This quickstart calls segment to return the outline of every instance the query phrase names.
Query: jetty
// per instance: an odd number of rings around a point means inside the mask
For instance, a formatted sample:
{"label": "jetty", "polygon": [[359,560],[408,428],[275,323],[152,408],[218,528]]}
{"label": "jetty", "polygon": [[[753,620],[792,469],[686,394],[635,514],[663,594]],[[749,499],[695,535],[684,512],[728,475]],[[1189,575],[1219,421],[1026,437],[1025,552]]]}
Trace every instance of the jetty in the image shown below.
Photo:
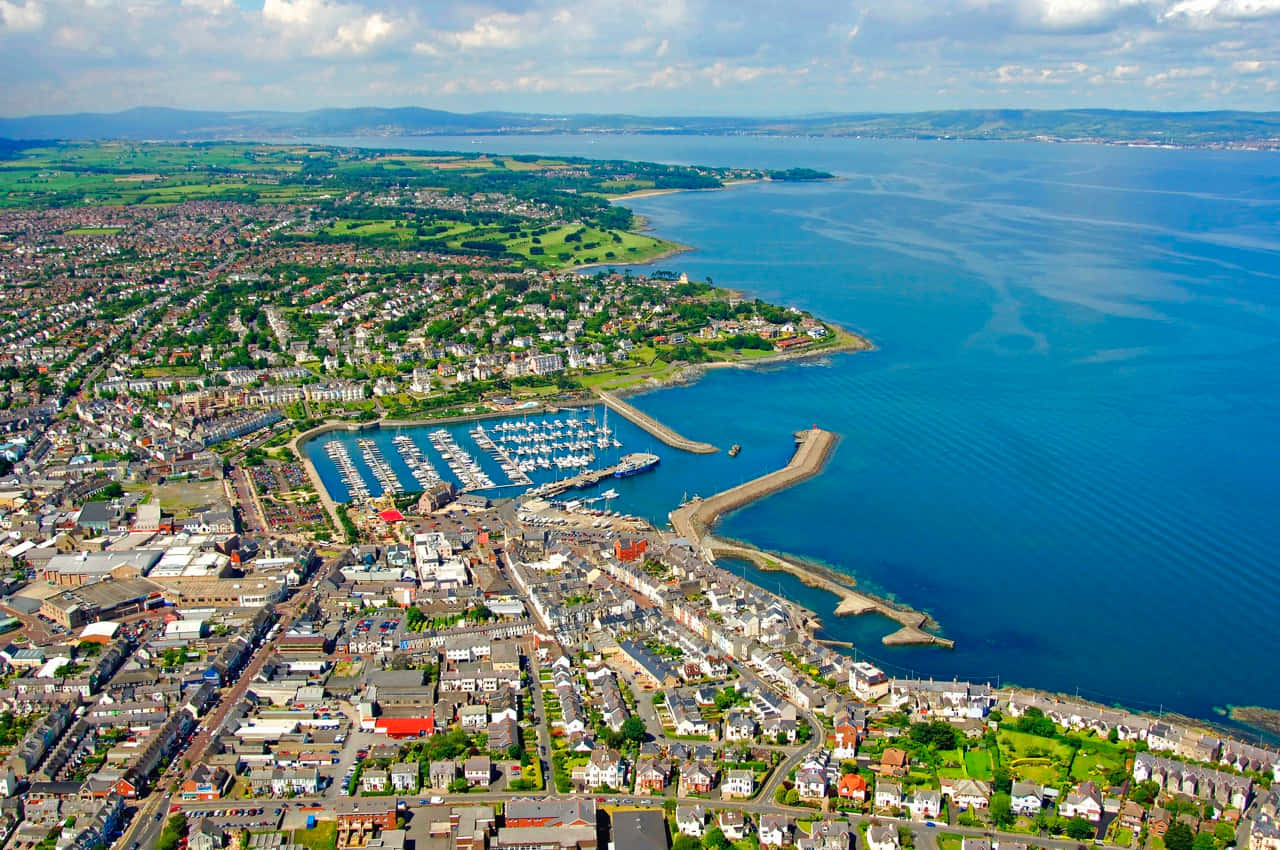
{"label": "jetty", "polygon": [[796,433],[797,447],[792,459],[782,468],[708,498],[690,501],[671,512],[670,519],[675,532],[702,551],[710,561],[723,556],[745,560],[764,570],[779,570],[791,573],[806,584],[833,593],[840,601],[834,613],[839,616],[873,613],[884,616],[900,624],[901,628],[881,639],[885,645],[935,645],[952,649],[954,642],[925,631],[933,624],[928,615],[854,590],[825,570],[817,569],[773,553],[767,553],[741,542],[716,537],[711,529],[723,514],[813,477],[822,470],[837,442],[836,434],[816,428]]}
{"label": "jetty", "polygon": [[647,414],[641,411],[610,392],[598,390],[597,393],[605,405],[670,447],[696,454],[710,454],[719,451],[717,447],[708,443],[689,440]]}

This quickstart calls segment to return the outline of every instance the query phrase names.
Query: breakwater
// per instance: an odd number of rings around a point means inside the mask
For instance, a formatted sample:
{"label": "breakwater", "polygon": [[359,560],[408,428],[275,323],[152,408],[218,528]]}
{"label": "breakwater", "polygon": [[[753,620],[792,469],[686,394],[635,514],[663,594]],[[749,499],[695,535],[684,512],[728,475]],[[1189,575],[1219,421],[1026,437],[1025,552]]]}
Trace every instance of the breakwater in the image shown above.
{"label": "breakwater", "polygon": [[953,641],[932,634],[925,629],[935,625],[927,614],[854,590],[829,571],[816,569],[774,553],[767,553],[739,541],[718,538],[711,532],[715,522],[724,514],[815,476],[822,470],[838,440],[834,433],[816,428],[796,433],[797,447],[791,460],[782,468],[708,498],[687,503],[671,513],[670,519],[676,534],[686,539],[711,559],[726,557],[746,560],[765,570],[781,570],[795,575],[804,583],[832,593],[841,599],[834,613],[841,616],[871,613],[882,615],[900,624],[901,628],[881,639],[887,645],[935,645],[952,649]]}
{"label": "breakwater", "polygon": [[609,392],[601,390],[598,394],[603,403],[612,410],[630,421],[670,447],[697,454],[711,454],[718,451],[717,447],[708,443],[689,440],[665,425]]}

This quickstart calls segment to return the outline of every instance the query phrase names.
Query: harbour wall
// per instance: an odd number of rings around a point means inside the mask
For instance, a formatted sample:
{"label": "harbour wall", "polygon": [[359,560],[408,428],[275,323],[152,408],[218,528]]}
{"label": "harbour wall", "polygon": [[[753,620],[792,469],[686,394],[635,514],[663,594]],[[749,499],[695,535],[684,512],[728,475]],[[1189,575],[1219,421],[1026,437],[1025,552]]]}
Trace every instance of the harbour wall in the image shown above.
{"label": "harbour wall", "polygon": [[662,423],[609,392],[601,390],[597,393],[604,404],[612,410],[646,431],[665,444],[675,449],[697,454],[710,454],[719,451],[717,447],[708,443],[689,440]]}
{"label": "harbour wall", "polygon": [[712,527],[722,515],[815,476],[823,469],[839,438],[834,433],[815,428],[797,433],[797,449],[791,460],[782,468],[703,500],[696,500],[678,508],[669,516],[675,532],[703,551],[708,558],[728,557],[746,560],[765,570],[780,570],[793,574],[806,584],[828,591],[841,599],[834,613],[841,616],[872,613],[884,616],[900,624],[901,628],[881,639],[886,645],[923,644],[952,648],[954,642],[924,630],[934,625],[928,615],[852,589],[828,571],[816,569],[775,553],[766,553],[743,542],[719,538],[712,533]]}

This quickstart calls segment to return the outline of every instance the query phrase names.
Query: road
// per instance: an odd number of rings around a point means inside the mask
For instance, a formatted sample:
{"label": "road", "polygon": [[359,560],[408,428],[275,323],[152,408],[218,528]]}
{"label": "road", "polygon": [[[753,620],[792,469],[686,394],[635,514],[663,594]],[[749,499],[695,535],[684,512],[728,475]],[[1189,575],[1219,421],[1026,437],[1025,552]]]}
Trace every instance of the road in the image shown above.
{"label": "road", "polygon": [[[213,740],[218,736],[230,713],[243,699],[254,678],[260,671],[299,614],[310,602],[316,590],[314,582],[286,603],[275,606],[279,615],[277,636],[259,647],[230,689],[222,692],[220,701],[211,714],[205,716],[202,731],[190,742],[185,755],[193,769],[200,764]],[[189,772],[185,771],[174,780],[174,789],[179,788]],[[317,570],[316,575],[322,575],[331,568],[332,564],[324,564]]]}
{"label": "road", "polygon": [[[908,819],[839,812],[854,824],[866,822],[889,822],[908,827],[916,836],[918,848],[937,847],[937,835],[944,832],[970,837],[985,837],[995,841],[1019,842],[1052,850],[1079,850],[1083,845],[1079,841],[996,831],[988,829],[941,825],[933,827]],[[661,808],[665,801],[674,799],[678,805],[695,804],[708,808],[741,810],[755,815],[772,814],[811,818],[817,813],[811,808],[782,805],[761,796],[751,800],[720,801],[697,797],[654,798],[617,795],[596,797],[607,805]],[[441,794],[445,805],[459,805],[504,803],[514,798],[535,796],[527,793],[491,792],[487,793]],[[411,810],[428,804],[433,794],[417,794],[393,797],[357,798],[371,803],[380,802],[395,804],[396,799],[405,800]],[[226,801],[179,804],[189,817],[234,805]],[[320,796],[292,798],[288,802],[291,808],[310,805],[323,806],[331,802]],[[580,799],[582,795],[550,793],[544,799],[565,801]],[[1099,843],[1091,846],[1120,850],[1129,848]]]}
{"label": "road", "polygon": [[229,488],[235,495],[235,505],[240,508],[244,530],[249,533],[269,532],[267,521],[255,488],[247,470],[237,465],[232,471],[229,481]]}

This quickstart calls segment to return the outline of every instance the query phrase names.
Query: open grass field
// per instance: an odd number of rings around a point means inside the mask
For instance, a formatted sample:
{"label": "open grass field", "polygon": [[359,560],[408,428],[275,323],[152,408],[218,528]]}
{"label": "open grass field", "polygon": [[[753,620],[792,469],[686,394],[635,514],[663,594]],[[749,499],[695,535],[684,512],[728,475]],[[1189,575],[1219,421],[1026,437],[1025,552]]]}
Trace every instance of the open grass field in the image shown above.
{"label": "open grass field", "polygon": [[1104,782],[1107,774],[1128,766],[1128,753],[1121,748],[1104,741],[1089,740],[1085,742],[1077,753],[1071,767],[1070,776],[1077,781],[1092,780],[1096,782]]}
{"label": "open grass field", "polygon": [[682,246],[644,234],[571,225],[552,228],[536,228],[512,232],[497,227],[479,226],[448,219],[339,219],[324,230],[327,236],[368,240],[408,248],[438,247],[442,244],[452,249],[462,250],[468,247],[465,243],[492,243],[502,245],[502,251],[542,265],[559,268],[596,264],[644,262],[680,250]]}
{"label": "open grass field", "polygon": [[293,830],[291,842],[305,847],[309,850],[335,850],[337,843],[336,833],[337,827],[336,821],[320,821],[312,829]]}
{"label": "open grass field", "polygon": [[1000,730],[997,740],[1001,749],[1001,760],[1019,779],[1041,783],[1053,783],[1066,771],[1072,756],[1072,748],[1061,741],[1011,730]]}
{"label": "open grass field", "polygon": [[991,781],[993,772],[990,753],[986,749],[976,748],[970,750],[964,754],[965,769],[968,777],[977,780]]}

